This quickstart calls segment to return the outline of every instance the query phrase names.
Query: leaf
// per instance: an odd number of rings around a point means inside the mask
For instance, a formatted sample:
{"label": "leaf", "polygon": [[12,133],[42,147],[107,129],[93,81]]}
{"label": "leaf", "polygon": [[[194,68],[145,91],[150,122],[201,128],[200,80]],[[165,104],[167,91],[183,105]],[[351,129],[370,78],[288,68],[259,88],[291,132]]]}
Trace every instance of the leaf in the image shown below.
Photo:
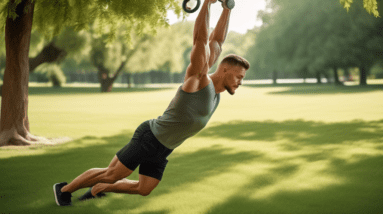
{"label": "leaf", "polygon": [[347,13],[348,12],[350,7],[353,2],[353,0],[340,0],[340,2],[344,7],[345,8],[347,9]]}
{"label": "leaf", "polygon": [[369,14],[373,13],[372,14],[377,18],[378,17],[380,17],[379,14],[379,13],[377,9],[378,9],[377,2],[376,0],[363,0],[363,4],[365,9],[366,9]]}

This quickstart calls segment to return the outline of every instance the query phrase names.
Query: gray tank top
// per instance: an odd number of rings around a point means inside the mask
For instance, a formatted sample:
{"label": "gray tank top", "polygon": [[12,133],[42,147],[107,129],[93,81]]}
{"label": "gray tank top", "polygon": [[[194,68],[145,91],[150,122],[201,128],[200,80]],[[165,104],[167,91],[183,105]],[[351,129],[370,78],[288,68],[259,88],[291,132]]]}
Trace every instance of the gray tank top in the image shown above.
{"label": "gray tank top", "polygon": [[177,93],[162,116],[160,116],[156,119],[149,120],[151,130],[158,140],[165,146],[170,149],[174,149],[184,142],[188,138],[196,134],[205,127],[211,117],[215,111],[220,101],[220,95],[215,93],[215,89],[212,80],[205,88],[193,93],[188,93],[182,90],[182,84],[178,89]]}

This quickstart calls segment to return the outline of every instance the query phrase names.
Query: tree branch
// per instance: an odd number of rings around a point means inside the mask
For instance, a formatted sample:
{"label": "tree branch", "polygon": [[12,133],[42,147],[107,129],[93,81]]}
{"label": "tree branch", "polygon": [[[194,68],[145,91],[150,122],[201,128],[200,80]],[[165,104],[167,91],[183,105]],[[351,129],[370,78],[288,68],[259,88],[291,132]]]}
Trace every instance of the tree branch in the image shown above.
{"label": "tree branch", "polygon": [[49,63],[61,60],[66,57],[67,53],[66,51],[57,47],[54,43],[55,42],[50,42],[49,44],[45,46],[41,52],[35,57],[33,58],[29,58],[29,72],[31,73],[40,65],[47,62]]}

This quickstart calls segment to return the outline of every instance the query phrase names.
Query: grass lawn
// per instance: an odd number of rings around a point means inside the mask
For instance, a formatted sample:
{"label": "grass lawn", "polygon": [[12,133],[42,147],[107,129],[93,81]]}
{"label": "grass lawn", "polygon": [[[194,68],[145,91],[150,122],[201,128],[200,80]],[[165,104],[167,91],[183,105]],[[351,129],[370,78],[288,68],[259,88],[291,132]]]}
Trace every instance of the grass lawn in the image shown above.
{"label": "grass lawn", "polygon": [[[268,213],[282,214],[337,213],[383,213],[383,91],[381,86],[359,87],[343,87],[307,85],[283,85],[279,86],[245,86],[238,89],[235,97],[223,92],[220,105],[206,128],[194,137],[189,139],[169,156],[169,161],[162,182],[148,197],[109,193],[106,198],[80,202],[76,200],[86,189],[73,193],[72,207],[60,207],[55,204],[52,188],[54,183],[65,181],[69,182],[81,173],[90,168],[107,166],[115,153],[129,141],[136,127],[145,120],[155,118],[163,113],[175,93],[176,88],[126,91],[121,89],[108,94],[99,93],[97,89],[74,89],[30,88],[29,105],[30,130],[33,134],[52,138],[71,137],[73,141],[55,146],[17,149],[11,148],[0,148],[0,213],[114,213],[175,214]],[[138,179],[138,170],[129,178]]]}

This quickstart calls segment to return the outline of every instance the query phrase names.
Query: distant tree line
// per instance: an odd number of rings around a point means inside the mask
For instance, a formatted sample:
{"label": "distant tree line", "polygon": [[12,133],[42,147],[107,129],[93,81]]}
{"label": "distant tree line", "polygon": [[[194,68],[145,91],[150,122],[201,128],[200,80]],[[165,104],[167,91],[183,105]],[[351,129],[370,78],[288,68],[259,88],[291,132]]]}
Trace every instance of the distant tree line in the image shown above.
{"label": "distant tree line", "polygon": [[[259,18],[263,20],[264,25],[256,31],[257,35],[254,46],[250,48],[247,55],[256,72],[257,77],[276,79],[280,76],[297,76],[303,78],[317,78],[317,82],[321,84],[321,78],[333,79],[335,84],[340,84],[340,71],[347,77],[354,68],[359,68],[359,85],[367,85],[367,76],[374,72],[380,71],[383,63],[383,22],[381,18],[376,18],[367,13],[363,8],[362,1],[353,2],[360,5],[350,8],[348,12],[337,2],[333,0],[270,0],[267,10],[260,13]],[[379,12],[382,10],[380,6]]]}

